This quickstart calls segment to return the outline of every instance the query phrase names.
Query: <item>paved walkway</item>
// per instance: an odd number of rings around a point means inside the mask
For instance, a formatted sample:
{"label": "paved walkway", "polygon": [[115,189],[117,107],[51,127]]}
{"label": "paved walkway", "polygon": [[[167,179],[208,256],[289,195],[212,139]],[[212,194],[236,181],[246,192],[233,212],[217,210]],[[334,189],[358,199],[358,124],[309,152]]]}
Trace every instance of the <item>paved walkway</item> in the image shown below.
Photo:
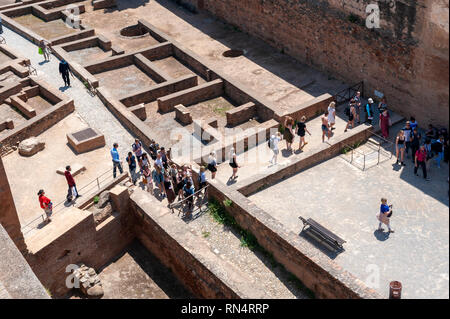
{"label": "paved walkway", "polygon": [[72,87],[68,88],[64,88],[64,83],[58,71],[59,61],[55,56],[51,56],[51,61],[43,64],[43,56],[38,54],[38,47],[34,44],[16,33],[5,27],[3,36],[6,40],[8,46],[30,59],[31,63],[37,70],[38,77],[63,92],[69,97],[74,99],[75,103],[75,110],[89,126],[97,128],[105,136],[106,144],[109,149],[115,141],[124,147],[120,148],[122,158],[125,158],[126,154],[133,142],[133,138],[129,131],[127,131],[106,107],[97,96],[91,97],[82,82],[77,79],[71,78]]}

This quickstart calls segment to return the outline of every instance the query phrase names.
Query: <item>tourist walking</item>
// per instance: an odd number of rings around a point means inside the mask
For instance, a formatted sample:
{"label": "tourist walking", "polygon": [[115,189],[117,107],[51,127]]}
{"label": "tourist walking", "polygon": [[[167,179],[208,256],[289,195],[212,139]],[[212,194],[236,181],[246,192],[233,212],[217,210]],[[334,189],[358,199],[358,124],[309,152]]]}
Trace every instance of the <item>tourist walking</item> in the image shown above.
{"label": "tourist walking", "polygon": [[[207,185],[206,169],[203,165],[202,167],[201,165],[198,178],[199,188],[199,190],[205,189]],[[206,188],[203,195],[204,197],[206,194]]]}
{"label": "tourist walking", "polygon": [[422,168],[423,176],[426,180],[429,180],[429,178],[427,178],[427,171],[426,167],[427,153],[425,149],[425,146],[422,145],[416,152],[415,155],[415,162],[414,173],[417,177],[418,175],[418,170],[419,166]]}
{"label": "tourist walking", "polygon": [[378,105],[378,109],[380,114],[384,112],[385,111],[387,111],[387,101],[386,97],[383,96],[381,99],[381,100]]}
{"label": "tourist walking", "polygon": [[209,155],[208,161],[208,165],[207,168],[211,173],[211,179],[214,179],[217,171],[217,161],[216,157],[215,152],[211,152]]}
{"label": "tourist walking", "polygon": [[331,130],[332,130],[336,129],[333,127],[335,124],[335,115],[336,111],[335,106],[336,103],[333,101],[329,104],[328,109],[328,123]]}
{"label": "tourist walking", "polygon": [[328,111],[327,109],[321,119],[322,121],[321,130],[322,128],[322,142],[324,142],[325,134],[328,138],[329,141],[331,134],[331,130],[329,129],[328,118]]}
{"label": "tourist walking", "polygon": [[293,129],[294,121],[292,117],[287,116],[285,119],[284,128],[284,138],[286,141],[286,146],[288,151],[292,151],[292,144],[294,137],[294,133]]}
{"label": "tourist walking", "polygon": [[171,177],[168,171],[166,171],[164,175],[164,189],[166,196],[168,200],[169,205],[174,202],[176,197],[174,189],[172,184]]}
{"label": "tourist walking", "polygon": [[269,145],[273,153],[273,156],[270,162],[273,165],[277,165],[277,159],[279,152],[279,147],[278,145],[279,143],[282,139],[281,133],[279,132],[278,132],[274,135],[272,135],[269,141]]}
{"label": "tourist walking", "polygon": [[433,156],[431,139],[427,137],[425,141],[424,147],[427,154],[426,162],[426,166],[427,172],[430,172],[430,167],[431,161]]}
{"label": "tourist walking", "polygon": [[77,190],[75,181],[71,173],[71,167],[72,166],[68,165],[64,173],[66,180],[68,184],[68,193],[66,198],[69,203],[73,200],[80,197]]}
{"label": "tourist walking", "polygon": [[169,170],[169,174],[172,180],[173,185],[175,193],[177,194],[178,193],[177,184],[177,175],[178,173],[177,166],[176,164],[172,164]]}
{"label": "tourist walking", "polygon": [[150,153],[150,157],[154,160],[156,160],[157,156],[157,153],[159,149],[159,144],[157,143],[152,139],[150,142],[149,149]]}
{"label": "tourist walking", "polygon": [[187,217],[191,216],[193,207],[195,205],[193,205],[195,190],[193,183],[190,181],[188,181],[184,186],[182,190],[183,191],[183,195],[186,200],[186,201],[188,204],[188,211],[186,215],[186,217]]}
{"label": "tourist walking", "polygon": [[143,147],[142,143],[139,139],[135,139],[135,143],[132,144],[132,150],[134,153],[138,162],[139,162],[142,156],[143,152]]}
{"label": "tourist walking", "polygon": [[302,148],[309,143],[305,141],[305,137],[306,131],[311,137],[311,134],[308,130],[306,126],[306,116],[302,116],[300,122],[297,123],[297,133],[299,136],[299,149],[297,150],[302,150]]}
{"label": "tourist walking", "polygon": [[391,121],[388,110],[386,109],[385,109],[380,113],[379,120],[380,126],[382,134],[382,136],[386,139],[390,138],[389,137],[389,128],[391,125]]}
{"label": "tourist walking", "polygon": [[229,158],[229,164],[231,168],[232,166],[232,176],[228,179],[230,180],[235,179],[239,176],[236,175],[238,170],[240,167],[237,162],[235,150],[233,147],[230,149]]}
{"label": "tourist walking", "polygon": [[399,154],[400,156],[400,161],[402,166],[406,166],[404,163],[405,144],[406,144],[404,132],[403,130],[400,130],[397,135],[396,140],[396,159],[397,157],[396,164],[400,163],[399,162]]}
{"label": "tourist walking", "polygon": [[415,155],[420,146],[421,137],[422,137],[420,133],[418,132],[417,127],[413,129],[413,132],[411,140],[412,158],[412,162],[415,163]]}
{"label": "tourist walking", "polygon": [[168,157],[164,147],[161,147],[160,150],[162,164],[165,170],[166,169],[168,168]]}
{"label": "tourist walking", "polygon": [[435,143],[432,144],[432,146],[433,152],[437,154],[436,159],[437,168],[440,168],[440,164],[444,157],[444,140],[445,142],[444,136],[440,136],[439,139],[437,139]]}
{"label": "tourist walking", "polygon": [[378,231],[383,231],[382,226],[382,224],[385,224],[388,228],[388,232],[390,233],[394,233],[394,231],[390,226],[390,218],[392,215],[392,205],[387,205],[387,199],[382,197],[381,202],[380,211],[378,212],[376,216],[379,222]]}
{"label": "tourist walking", "polygon": [[110,152],[112,157],[113,165],[113,178],[116,178],[116,171],[118,167],[120,174],[124,173],[123,172],[122,166],[121,163],[119,156],[118,147],[119,147],[118,143],[114,143],[113,146],[113,147]]}
{"label": "tourist walking", "polygon": [[68,63],[63,59],[62,59],[59,65],[59,72],[62,76],[65,86],[71,87],[69,74],[73,76],[71,77],[74,77],[71,69]]}
{"label": "tourist walking", "polygon": [[372,98],[370,98],[369,97],[368,102],[365,107],[366,119],[366,121],[365,122],[371,125],[373,124],[373,106],[374,102]]}
{"label": "tourist walking", "polygon": [[[404,131],[405,141],[405,149],[406,157],[408,157],[408,152],[411,147],[411,143],[412,139],[413,131],[410,124],[410,121],[407,121],[405,126],[402,130]],[[414,154],[412,154],[412,157],[414,157]]]}
{"label": "tourist walking", "polygon": [[41,39],[39,43],[39,53],[43,55],[44,55],[45,62],[46,61],[50,61],[50,57],[49,52],[50,43],[46,41],[43,39]]}
{"label": "tourist walking", "polygon": [[154,165],[154,169],[152,173],[152,177],[155,184],[158,188],[161,196],[163,198],[165,197],[164,184],[164,175],[163,170],[160,166],[155,163]]}
{"label": "tourist walking", "polygon": [[354,123],[356,116],[356,103],[351,101],[349,107],[346,108],[345,113],[348,117],[347,125],[346,126],[344,132],[347,132],[348,129],[351,125],[351,129],[355,127],[355,123]]}
{"label": "tourist walking", "polygon": [[51,222],[51,216],[53,212],[52,209],[53,209],[53,205],[50,199],[45,196],[45,193],[43,189],[42,189],[37,193],[39,200],[40,206],[44,211],[46,215],[46,220],[45,218],[44,222]]}
{"label": "tourist walking", "polygon": [[[352,100],[354,104],[355,110],[355,118],[358,122],[359,125],[360,123],[360,117],[361,101],[361,93],[358,91],[355,96],[354,96]],[[352,128],[354,127],[352,124]]]}
{"label": "tourist walking", "polygon": [[127,158],[126,158],[129,168],[130,176],[134,185],[136,185],[137,178],[136,167],[136,159],[132,152],[129,152]]}
{"label": "tourist walking", "polygon": [[147,191],[150,192],[153,190],[152,172],[149,165],[145,165],[142,169],[143,180],[142,181],[144,185],[144,191],[146,186],[147,187]]}
{"label": "tourist walking", "polygon": [[416,129],[417,127],[418,129],[418,123],[415,118],[416,117],[411,116],[410,119],[410,125],[412,130]]}

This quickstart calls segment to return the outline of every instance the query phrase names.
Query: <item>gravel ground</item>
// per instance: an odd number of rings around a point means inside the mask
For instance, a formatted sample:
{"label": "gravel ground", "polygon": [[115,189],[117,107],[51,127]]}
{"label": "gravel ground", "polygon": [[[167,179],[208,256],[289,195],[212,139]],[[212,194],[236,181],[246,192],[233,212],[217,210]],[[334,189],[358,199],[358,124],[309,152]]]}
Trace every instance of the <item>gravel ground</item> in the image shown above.
{"label": "gravel ground", "polygon": [[310,297],[291,279],[293,276],[284,269],[276,264],[272,265],[273,261],[268,257],[257,250],[253,251],[248,248],[241,245],[241,236],[228,227],[216,222],[210,214],[206,212],[197,218],[190,221],[187,225],[191,232],[206,239],[211,246],[211,249],[222,258],[230,262],[249,275],[252,281],[249,285],[258,286],[266,293],[266,298],[283,299],[293,299],[291,298],[306,299]]}

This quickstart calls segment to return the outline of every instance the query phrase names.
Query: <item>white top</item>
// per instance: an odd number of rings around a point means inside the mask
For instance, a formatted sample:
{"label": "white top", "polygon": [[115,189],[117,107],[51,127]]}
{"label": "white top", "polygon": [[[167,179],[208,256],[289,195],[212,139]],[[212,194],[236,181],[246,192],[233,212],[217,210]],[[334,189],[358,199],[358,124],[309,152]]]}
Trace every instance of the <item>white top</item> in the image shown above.
{"label": "white top", "polygon": [[335,108],[333,108],[329,106],[328,109],[329,114],[328,115],[328,122],[331,123],[335,123]]}
{"label": "white top", "polygon": [[272,139],[272,144],[273,148],[271,149],[275,150],[278,150],[278,145],[281,139],[281,138],[277,136],[273,138]]}

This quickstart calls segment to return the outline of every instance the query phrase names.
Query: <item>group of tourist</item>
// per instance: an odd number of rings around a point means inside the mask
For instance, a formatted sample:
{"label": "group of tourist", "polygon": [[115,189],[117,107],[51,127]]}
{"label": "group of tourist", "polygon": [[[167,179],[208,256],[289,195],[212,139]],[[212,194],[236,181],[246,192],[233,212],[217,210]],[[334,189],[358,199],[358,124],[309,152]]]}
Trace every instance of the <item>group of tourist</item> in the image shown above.
{"label": "group of tourist", "polygon": [[[136,138],[132,146],[132,151],[128,152],[126,160],[128,165],[131,179],[134,185],[140,180],[143,186],[148,192],[152,192],[156,188],[161,199],[167,198],[169,205],[178,200],[186,199],[188,206],[188,211],[186,217],[189,217],[194,206],[195,185],[192,176],[192,169],[191,165],[184,165],[180,167],[170,161],[169,156],[164,147],[160,147],[153,139],[148,147],[149,155],[145,152],[142,142]],[[116,178],[117,168],[122,175],[123,171],[118,150],[118,143],[114,143],[111,153],[113,164],[113,177]],[[199,190],[205,189],[207,183],[206,172],[206,168],[201,166],[198,176],[198,180]],[[208,169],[217,171],[216,167],[217,163],[213,157],[208,166]],[[203,196],[207,195],[205,190]]]}
{"label": "group of tourist", "polygon": [[411,117],[409,121],[407,121],[404,127],[398,132],[395,143],[396,147],[396,164],[400,164],[402,166],[406,166],[404,159],[409,157],[409,150],[411,150],[411,158],[414,165],[414,174],[418,176],[418,169],[421,168],[423,176],[426,180],[429,180],[428,173],[431,167],[431,161],[435,160],[437,168],[441,168],[441,163],[444,158],[444,153],[448,146],[449,142],[448,137],[448,133],[445,128],[438,130],[431,123],[425,133],[425,137],[424,141],[421,132],[420,134],[418,124],[415,118]]}

